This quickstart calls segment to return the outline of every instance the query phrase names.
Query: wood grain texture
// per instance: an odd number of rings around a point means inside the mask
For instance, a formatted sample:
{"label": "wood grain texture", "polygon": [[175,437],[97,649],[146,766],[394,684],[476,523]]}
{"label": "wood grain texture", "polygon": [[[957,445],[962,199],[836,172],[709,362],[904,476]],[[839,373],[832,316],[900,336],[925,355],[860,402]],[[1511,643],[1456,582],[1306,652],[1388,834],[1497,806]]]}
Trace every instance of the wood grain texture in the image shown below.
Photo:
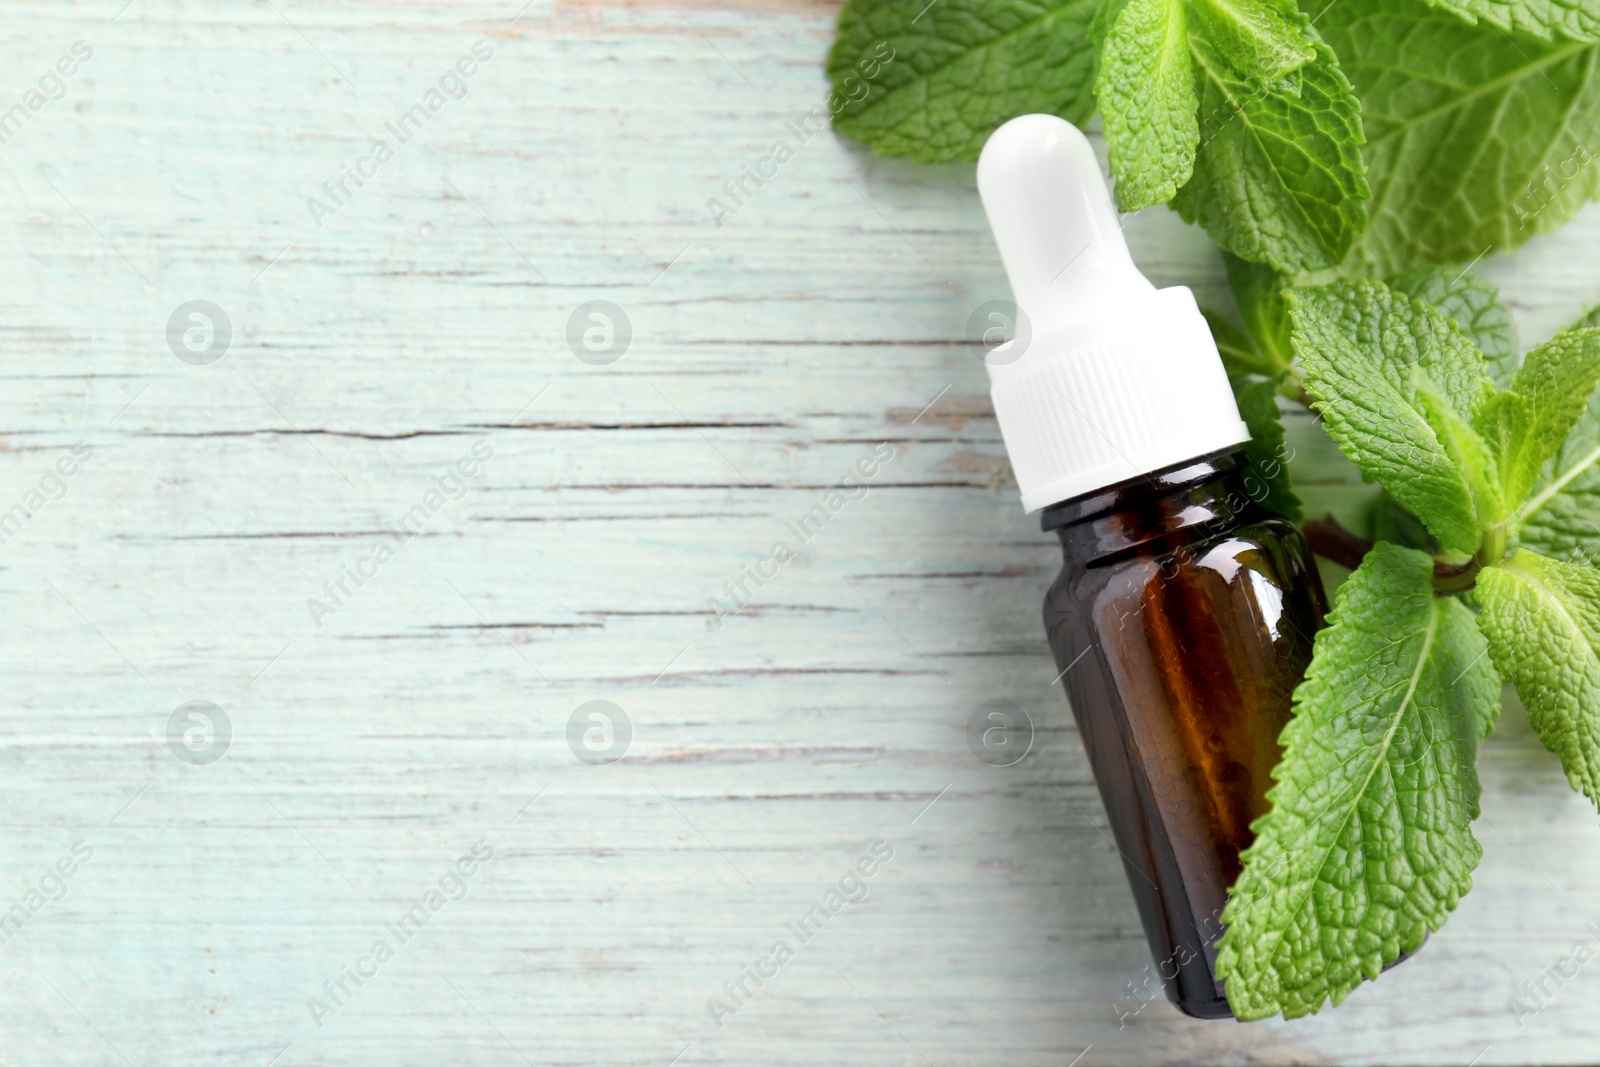
{"label": "wood grain texture", "polygon": [[[960,342],[968,314],[1006,288],[967,166],[913,167],[819,134],[720,228],[705,203],[820,99],[834,5],[782,2],[490,3],[105,1],[9,5],[0,102],[18,100],[79,39],[94,55],[0,150],[0,513],[22,500],[80,440],[94,455],[0,549],[4,913],[82,840],[94,853],[0,948],[0,1061],[9,1064],[713,1064],[1580,1063],[1600,1055],[1600,963],[1590,963],[1520,1029],[1505,1005],[1600,921],[1596,817],[1513,712],[1487,744],[1478,888],[1418,957],[1316,1019],[1243,1025],[1194,1022],[1130,997],[1148,954],[1038,622],[1057,552],[1015,501],[980,365]],[[1505,287],[1531,343],[1600,297],[1599,213],[1482,270]],[[895,857],[734,1016],[714,1026],[706,1008],[880,837]],[[480,39],[494,56],[320,228],[305,205]],[[707,605],[883,441],[896,455],[735,617],[717,627]],[[495,856],[320,1026],[307,1007],[478,840]],[[478,443],[493,458],[319,628],[307,606]],[[1159,209],[1130,220],[1135,255],[1159,284],[1190,283],[1206,305],[1224,302],[1220,264],[1210,243]],[[1006,770],[973,759],[964,728],[974,707],[997,698],[1022,704],[1039,728],[1029,757]],[[567,748],[568,716],[592,698],[624,707],[634,734],[621,763],[589,767]],[[634,339],[620,362],[594,367],[567,349],[568,316],[594,298],[625,307]],[[224,707],[234,738],[220,763],[187,766],[168,749],[168,717],[189,699]],[[168,351],[167,319],[193,298],[223,307],[234,336],[221,362],[192,367]]]}

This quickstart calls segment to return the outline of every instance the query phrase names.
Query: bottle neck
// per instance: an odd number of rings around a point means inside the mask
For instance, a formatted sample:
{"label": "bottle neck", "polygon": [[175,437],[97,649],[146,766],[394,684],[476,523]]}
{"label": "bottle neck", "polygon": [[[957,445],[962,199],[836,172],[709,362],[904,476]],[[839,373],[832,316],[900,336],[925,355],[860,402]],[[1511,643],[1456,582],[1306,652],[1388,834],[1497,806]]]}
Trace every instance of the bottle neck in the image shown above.
{"label": "bottle neck", "polygon": [[1050,506],[1041,513],[1041,528],[1058,534],[1068,559],[1086,560],[1132,549],[1161,538],[1181,542],[1206,531],[1266,515],[1246,490],[1244,479],[1246,463],[1242,450],[1234,447],[1192,459]]}

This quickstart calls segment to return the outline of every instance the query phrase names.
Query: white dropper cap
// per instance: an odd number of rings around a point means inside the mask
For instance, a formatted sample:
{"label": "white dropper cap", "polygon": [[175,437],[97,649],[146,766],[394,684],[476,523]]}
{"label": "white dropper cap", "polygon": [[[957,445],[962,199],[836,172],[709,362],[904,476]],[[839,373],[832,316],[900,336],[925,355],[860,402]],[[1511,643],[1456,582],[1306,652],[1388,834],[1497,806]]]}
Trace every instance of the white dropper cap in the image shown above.
{"label": "white dropper cap", "polygon": [[1109,192],[1090,144],[1076,127],[1053,115],[1031,114],[1008,121],[987,140],[977,168],[978,187],[1019,308],[1013,339],[991,350],[987,357],[993,402],[1026,511],[1032,511],[1249,440],[1210,331],[1188,287],[1154,288],[1133,263]]}

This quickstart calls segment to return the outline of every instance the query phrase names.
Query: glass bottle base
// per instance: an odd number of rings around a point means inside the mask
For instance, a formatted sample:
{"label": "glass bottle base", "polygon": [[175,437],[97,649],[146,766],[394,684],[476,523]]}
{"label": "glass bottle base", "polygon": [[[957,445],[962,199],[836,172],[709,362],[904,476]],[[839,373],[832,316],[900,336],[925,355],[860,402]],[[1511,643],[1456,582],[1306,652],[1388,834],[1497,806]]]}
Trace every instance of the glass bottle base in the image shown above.
{"label": "glass bottle base", "polygon": [[1235,1018],[1225,997],[1200,1000],[1183,1000],[1174,1002],[1179,1011],[1192,1018],[1207,1020],[1228,1019]]}

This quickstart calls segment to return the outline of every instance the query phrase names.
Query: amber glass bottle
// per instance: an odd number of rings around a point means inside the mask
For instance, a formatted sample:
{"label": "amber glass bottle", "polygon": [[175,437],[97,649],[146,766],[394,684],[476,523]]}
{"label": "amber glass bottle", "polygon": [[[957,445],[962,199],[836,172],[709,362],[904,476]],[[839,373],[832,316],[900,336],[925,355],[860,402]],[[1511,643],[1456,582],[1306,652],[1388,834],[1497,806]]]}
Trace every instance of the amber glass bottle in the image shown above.
{"label": "amber glass bottle", "polygon": [[1044,603],[1045,628],[1123,860],[1155,962],[1170,999],[1192,1017],[1221,1018],[1231,1014],[1213,964],[1223,905],[1251,838],[1250,823],[1269,809],[1264,796],[1280,752],[1278,741],[1325,610],[1323,591],[1303,537],[1294,525],[1264,510],[1251,499],[1241,452],[1231,449],[1092,492],[1044,510],[1042,526],[1060,536],[1065,562]]}
{"label": "amber glass bottle", "polygon": [[[1257,504],[1264,487],[1238,446],[1250,440],[1210,329],[1188,288],[1153,286],[1134,264],[1092,146],[1079,130],[1054,115],[1028,115],[1009,121],[992,135],[978,162],[978,187],[1016,300],[1010,340],[984,352],[995,410],[1026,511],[1043,511],[1043,527],[1059,534],[1066,562],[1044,606],[1048,636],[1137,901],[1159,975],[1178,1008],[1195,1017],[1228,1017],[1230,1007],[1215,974],[1215,940],[1253,820],[1264,814],[1280,737],[1324,611],[1324,594],[1301,533]],[[1004,301],[990,301],[973,314],[987,336],[1006,318]]]}

